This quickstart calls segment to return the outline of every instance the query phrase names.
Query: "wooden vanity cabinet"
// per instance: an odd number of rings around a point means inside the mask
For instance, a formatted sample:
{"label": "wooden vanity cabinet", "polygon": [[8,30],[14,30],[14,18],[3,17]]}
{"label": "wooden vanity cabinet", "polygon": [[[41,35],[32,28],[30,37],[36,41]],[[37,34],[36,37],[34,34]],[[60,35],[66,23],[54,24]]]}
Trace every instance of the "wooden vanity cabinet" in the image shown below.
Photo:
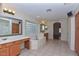
{"label": "wooden vanity cabinet", "polygon": [[0,56],[9,56],[9,47],[5,44],[0,44]]}
{"label": "wooden vanity cabinet", "polygon": [[0,56],[16,56],[20,54],[21,49],[20,48],[20,44],[24,43],[25,48],[29,49],[30,47],[29,43],[30,45],[29,41],[29,37],[28,39],[26,39],[15,41],[4,44],[0,44]]}
{"label": "wooden vanity cabinet", "polygon": [[19,54],[20,54],[20,41],[14,41],[16,42],[12,42],[0,45],[0,56],[15,56]]}

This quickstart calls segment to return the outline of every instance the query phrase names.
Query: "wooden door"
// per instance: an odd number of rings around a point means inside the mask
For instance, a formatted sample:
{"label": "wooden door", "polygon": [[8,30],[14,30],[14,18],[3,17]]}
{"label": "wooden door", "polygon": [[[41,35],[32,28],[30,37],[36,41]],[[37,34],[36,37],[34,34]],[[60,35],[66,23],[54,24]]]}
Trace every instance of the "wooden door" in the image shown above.
{"label": "wooden door", "polygon": [[28,40],[24,42],[24,44],[25,48],[30,49],[30,41]]}
{"label": "wooden door", "polygon": [[20,54],[20,48],[19,44],[15,45],[14,45],[10,47],[10,56],[16,56]]}
{"label": "wooden door", "polygon": [[79,13],[77,13],[75,17],[75,50],[78,54],[79,56]]}
{"label": "wooden door", "polygon": [[9,56],[9,48],[7,47],[3,48],[1,48],[0,51],[0,56]]}

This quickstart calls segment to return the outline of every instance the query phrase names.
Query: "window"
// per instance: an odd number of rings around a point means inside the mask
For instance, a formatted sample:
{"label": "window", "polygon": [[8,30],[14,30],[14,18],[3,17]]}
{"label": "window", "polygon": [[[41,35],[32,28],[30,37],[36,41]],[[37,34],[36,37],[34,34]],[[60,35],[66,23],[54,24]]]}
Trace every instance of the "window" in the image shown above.
{"label": "window", "polygon": [[38,24],[30,22],[26,22],[25,25],[25,35],[28,36],[32,35],[36,35],[38,26]]}

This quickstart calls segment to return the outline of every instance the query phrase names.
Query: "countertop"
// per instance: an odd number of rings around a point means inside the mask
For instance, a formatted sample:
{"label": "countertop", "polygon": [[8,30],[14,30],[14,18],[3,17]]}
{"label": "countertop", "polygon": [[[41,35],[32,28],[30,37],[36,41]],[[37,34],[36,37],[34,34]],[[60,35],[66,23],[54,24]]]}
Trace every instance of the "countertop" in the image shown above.
{"label": "countertop", "polygon": [[5,39],[5,38],[0,38],[0,44],[3,44],[15,41],[20,40],[22,40],[26,38],[31,38],[29,37],[25,36],[27,37],[23,36],[16,36],[14,37],[8,37],[6,38],[8,40],[3,40],[1,39]]}

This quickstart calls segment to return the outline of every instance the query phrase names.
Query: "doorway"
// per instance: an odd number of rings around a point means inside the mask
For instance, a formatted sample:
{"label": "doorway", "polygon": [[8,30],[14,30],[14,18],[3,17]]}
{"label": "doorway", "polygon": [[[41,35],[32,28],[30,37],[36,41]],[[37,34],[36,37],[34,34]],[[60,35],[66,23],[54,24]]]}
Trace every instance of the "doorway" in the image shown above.
{"label": "doorway", "polygon": [[59,22],[55,22],[53,25],[53,39],[55,39],[59,40],[61,37],[61,23]]}

